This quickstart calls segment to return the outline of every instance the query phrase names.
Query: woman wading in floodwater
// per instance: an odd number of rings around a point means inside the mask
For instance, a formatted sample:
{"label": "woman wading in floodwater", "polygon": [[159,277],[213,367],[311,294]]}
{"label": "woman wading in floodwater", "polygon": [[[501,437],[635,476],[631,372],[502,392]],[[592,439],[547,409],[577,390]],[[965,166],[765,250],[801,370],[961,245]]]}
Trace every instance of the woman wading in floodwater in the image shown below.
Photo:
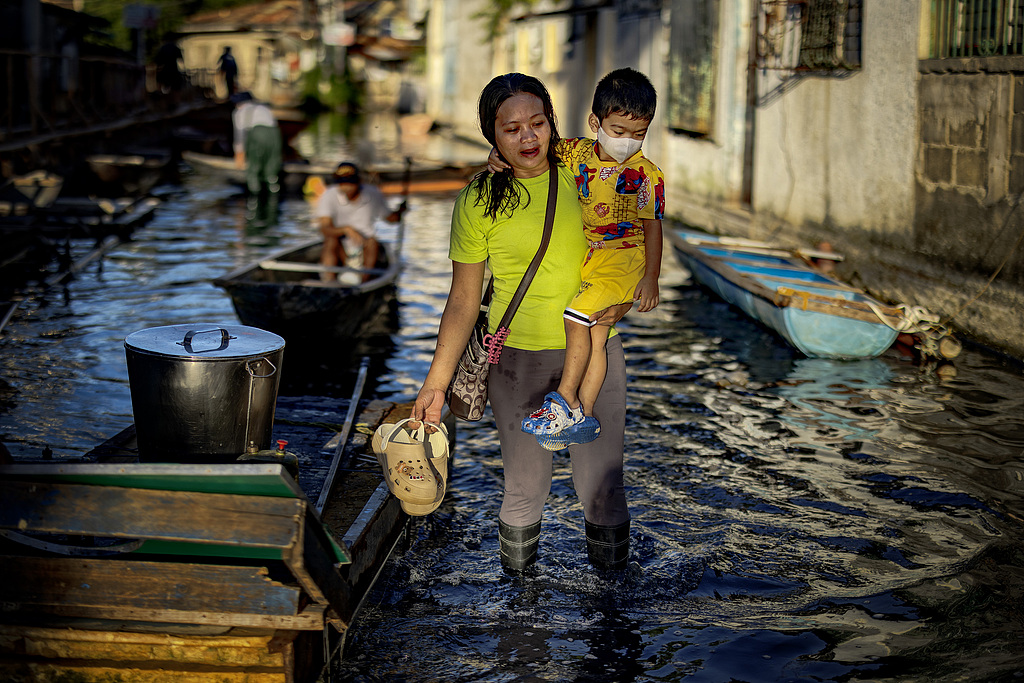
{"label": "woman wading in floodwater", "polygon": [[[496,77],[482,91],[478,109],[483,135],[508,163],[511,170],[497,174],[481,173],[459,194],[453,213],[449,254],[453,267],[452,284],[440,324],[435,353],[411,417],[439,423],[444,405],[444,395],[477,317],[486,266],[494,276],[494,292],[489,315],[492,334],[539,246],[543,232],[549,173],[558,173],[559,188],[550,246],[513,320],[499,362],[489,370],[489,399],[499,434],[504,472],[504,494],[498,520],[501,561],[506,569],[517,573],[536,561],[543,509],[551,489],[553,454],[540,446],[535,436],[521,431],[522,418],[559,385],[565,352],[563,312],[580,286],[580,267],[587,250],[574,176],[553,154],[559,137],[550,96],[542,83],[534,77],[513,73]],[[569,446],[575,490],[583,505],[588,553],[591,563],[599,569],[621,569],[627,564],[629,544],[629,514],[623,487],[623,457],[626,392],[626,372],[621,340],[615,335],[607,343],[608,374],[593,411],[602,426],[601,435],[591,443]],[[629,308],[628,304],[608,309],[599,319],[604,326],[616,323]]]}

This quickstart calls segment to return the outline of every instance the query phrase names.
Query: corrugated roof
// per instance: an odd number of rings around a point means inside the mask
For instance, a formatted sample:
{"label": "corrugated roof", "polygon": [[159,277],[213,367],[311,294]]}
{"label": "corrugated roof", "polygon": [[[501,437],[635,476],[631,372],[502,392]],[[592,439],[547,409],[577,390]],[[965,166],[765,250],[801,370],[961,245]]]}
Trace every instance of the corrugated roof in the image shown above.
{"label": "corrugated roof", "polygon": [[272,0],[267,2],[199,13],[189,17],[180,30],[184,33],[193,33],[263,29],[279,30],[304,26],[316,23],[316,10],[315,3],[308,0]]}

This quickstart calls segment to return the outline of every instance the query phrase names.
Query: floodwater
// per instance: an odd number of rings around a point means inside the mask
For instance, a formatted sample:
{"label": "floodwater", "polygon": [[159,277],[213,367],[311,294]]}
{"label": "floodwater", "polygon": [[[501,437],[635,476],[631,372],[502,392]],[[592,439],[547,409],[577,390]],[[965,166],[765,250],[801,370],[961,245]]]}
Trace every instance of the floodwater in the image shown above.
{"label": "floodwater", "polygon": [[[696,287],[666,248],[661,306],[649,314],[631,314],[621,323],[630,377],[625,480],[632,514],[631,566],[623,572],[596,572],[586,561],[581,508],[573,493],[567,457],[555,455],[553,487],[543,521],[539,562],[524,577],[507,577],[498,566],[497,529],[502,460],[490,421],[460,425],[450,495],[435,514],[411,521],[408,533],[364,603],[332,678],[347,681],[1016,681],[1024,679],[1024,503],[1024,380],[1019,363],[969,346],[948,372],[915,364],[893,350],[874,360],[842,362],[801,358],[777,338]],[[200,320],[236,322],[228,297],[208,280],[271,250],[310,237],[309,208],[302,200],[285,200],[268,226],[247,219],[244,198],[214,178],[186,173],[183,187],[163,189],[165,201],[154,220],[68,286],[27,300],[0,337],[0,438],[17,457],[36,457],[48,446],[57,458],[79,456],[132,422],[122,339],[142,328]],[[406,221],[399,331],[380,354],[364,397],[411,401],[427,369],[451,271],[445,254],[452,196],[412,197]],[[343,150],[349,142],[320,129],[296,146]],[[347,396],[355,375],[349,366],[337,368],[336,389]],[[376,153],[403,154],[395,144]]]}

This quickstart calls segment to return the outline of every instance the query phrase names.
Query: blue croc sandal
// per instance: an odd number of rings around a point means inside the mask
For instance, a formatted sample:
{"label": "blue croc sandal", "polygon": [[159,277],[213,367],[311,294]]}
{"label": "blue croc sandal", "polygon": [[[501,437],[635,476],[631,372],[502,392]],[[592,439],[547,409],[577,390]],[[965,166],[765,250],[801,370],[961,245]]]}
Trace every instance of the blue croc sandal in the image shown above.
{"label": "blue croc sandal", "polygon": [[539,445],[546,450],[555,451],[564,449],[571,445],[588,443],[596,439],[600,434],[601,429],[599,421],[591,416],[585,416],[582,422],[555,434],[548,435],[536,434]]}
{"label": "blue croc sandal", "polygon": [[545,397],[542,407],[523,420],[521,428],[523,432],[538,435],[554,435],[580,423],[585,419],[581,405],[574,409],[570,408],[565,399],[558,392],[554,391],[548,393]]}

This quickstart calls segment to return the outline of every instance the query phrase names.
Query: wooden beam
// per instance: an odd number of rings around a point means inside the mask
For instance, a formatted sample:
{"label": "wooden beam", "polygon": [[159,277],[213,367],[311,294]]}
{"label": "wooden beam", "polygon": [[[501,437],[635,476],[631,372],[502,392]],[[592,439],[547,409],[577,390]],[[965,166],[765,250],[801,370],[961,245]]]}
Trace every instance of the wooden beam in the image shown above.
{"label": "wooden beam", "polygon": [[179,623],[189,623],[307,629],[322,628],[324,608],[303,604],[301,588],[271,580],[265,567],[228,566],[172,562],[118,561],[87,558],[7,557],[4,561],[4,581],[0,583],[0,600],[6,611],[30,615],[46,614],[73,617]]}
{"label": "wooden beam", "polygon": [[21,532],[159,540],[285,550],[300,544],[300,529],[308,503],[300,499],[95,486],[13,480],[0,482],[0,498],[5,502],[0,508],[0,527]]}
{"label": "wooden beam", "polygon": [[387,271],[384,269],[360,269],[343,266],[328,266],[320,264],[292,262],[272,260],[266,260],[258,262],[261,269],[268,270],[291,272],[320,273],[346,273],[369,274],[381,274]]}

